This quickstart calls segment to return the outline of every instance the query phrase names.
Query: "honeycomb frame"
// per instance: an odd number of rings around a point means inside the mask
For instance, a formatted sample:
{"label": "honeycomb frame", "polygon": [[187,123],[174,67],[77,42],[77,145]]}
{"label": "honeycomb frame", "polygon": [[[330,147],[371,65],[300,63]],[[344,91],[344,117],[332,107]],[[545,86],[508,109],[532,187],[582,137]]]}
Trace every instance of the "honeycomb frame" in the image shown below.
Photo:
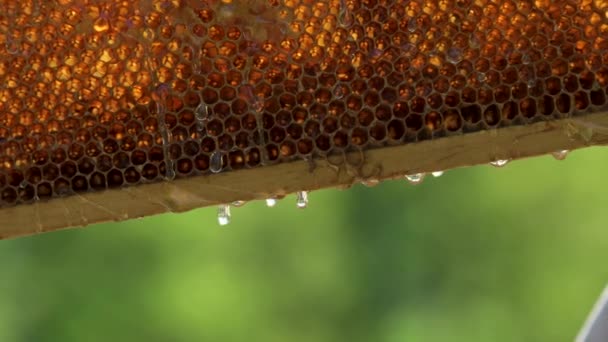
{"label": "honeycomb frame", "polygon": [[348,185],[361,180],[394,178],[409,174],[524,157],[606,142],[602,129],[608,104],[608,0],[511,1],[507,0],[207,0],[55,0],[0,0],[7,13],[0,15],[0,171],[0,238],[109,220],[118,220],[241,200],[259,199],[305,190]]}

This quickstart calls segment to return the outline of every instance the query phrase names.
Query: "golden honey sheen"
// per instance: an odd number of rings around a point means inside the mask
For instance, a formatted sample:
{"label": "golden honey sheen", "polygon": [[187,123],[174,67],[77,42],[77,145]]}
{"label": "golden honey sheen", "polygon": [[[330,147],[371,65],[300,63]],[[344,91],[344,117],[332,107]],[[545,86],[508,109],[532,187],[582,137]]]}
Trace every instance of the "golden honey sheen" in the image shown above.
{"label": "golden honey sheen", "polygon": [[608,1],[410,0],[223,0],[122,1],[102,0],[0,0],[0,207],[9,207],[114,188],[122,188],[294,161],[322,159],[334,155],[459,136],[481,131],[587,115],[605,111],[608,86]]}

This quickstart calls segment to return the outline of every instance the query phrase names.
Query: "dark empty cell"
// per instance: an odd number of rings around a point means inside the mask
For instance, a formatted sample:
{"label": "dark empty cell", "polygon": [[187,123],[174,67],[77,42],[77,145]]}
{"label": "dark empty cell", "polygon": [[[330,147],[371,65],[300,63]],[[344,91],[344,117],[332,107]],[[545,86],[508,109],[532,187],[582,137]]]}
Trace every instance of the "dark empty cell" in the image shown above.
{"label": "dark empty cell", "polygon": [[333,96],[330,90],[329,90],[325,88],[321,88],[316,91],[315,94],[316,101],[321,104],[326,104],[330,102]]}
{"label": "dark empty cell", "polygon": [[411,102],[410,108],[412,112],[421,114],[425,112],[426,101],[423,98],[419,97],[415,97]]}
{"label": "dark empty cell", "polygon": [[95,167],[95,164],[93,160],[89,158],[82,158],[78,163],[78,171],[83,174],[89,174],[94,171]]}
{"label": "dark empty cell", "polygon": [[61,167],[61,175],[65,177],[70,178],[74,176],[77,172],[77,166],[74,162],[70,161],[67,162],[62,164]]}
{"label": "dark empty cell", "polygon": [[346,100],[347,108],[352,111],[356,112],[362,109],[362,100],[360,96],[354,95],[350,95]]}
{"label": "dark empty cell", "polygon": [[43,166],[43,178],[50,181],[55,180],[59,175],[59,169],[56,165],[50,164]]}
{"label": "dark empty cell", "polygon": [[131,151],[136,147],[137,143],[134,137],[128,136],[124,138],[123,138],[120,145],[120,149],[121,149],[124,151]]}
{"label": "dark empty cell", "polygon": [[380,97],[377,92],[373,91],[368,91],[364,96],[364,100],[365,104],[369,107],[374,107],[380,103]]}
{"label": "dark empty cell", "polygon": [[248,166],[253,167],[259,165],[261,161],[261,156],[259,151],[257,148],[253,148],[246,152],[245,159],[245,161]]}
{"label": "dark empty cell", "polygon": [[409,112],[409,107],[407,103],[403,102],[398,102],[393,105],[392,111],[394,117],[399,118],[405,118]]}
{"label": "dark empty cell", "polygon": [[343,114],[340,118],[340,126],[345,129],[350,129],[356,126],[356,118],[348,114]]}
{"label": "dark empty cell", "polygon": [[561,93],[556,100],[556,107],[558,111],[564,114],[570,114],[571,108],[571,99],[569,95],[564,93]]}
{"label": "dark empty cell", "polygon": [[207,123],[206,128],[206,130],[209,135],[216,136],[220,135],[223,131],[224,127],[222,121],[215,119]]}
{"label": "dark empty cell", "polygon": [[18,196],[21,202],[28,202],[34,199],[35,195],[35,189],[33,185],[29,184],[27,185],[19,188],[18,191]]}
{"label": "dark empty cell", "polygon": [[358,71],[358,75],[363,79],[367,79],[373,76],[374,72],[374,70],[372,66],[368,64],[361,66]]}
{"label": "dark empty cell", "polygon": [[481,108],[477,105],[472,105],[468,106],[464,106],[461,110],[462,117],[466,122],[474,124],[480,121],[481,119]]}
{"label": "dark empty cell", "polygon": [[321,135],[315,139],[315,144],[319,150],[320,149],[322,151],[327,151],[331,148],[331,144],[329,136],[322,134],[324,135]]}
{"label": "dark empty cell", "polygon": [[429,79],[433,79],[439,75],[439,71],[437,67],[431,64],[426,66],[425,66],[422,71],[422,73],[424,77]]}
{"label": "dark empty cell", "polygon": [[280,144],[280,152],[283,157],[289,157],[294,155],[297,151],[295,144],[291,141],[287,140]]}
{"label": "dark empty cell", "polygon": [[326,87],[330,87],[330,88],[334,86],[336,82],[336,76],[331,73],[325,73],[320,76],[319,77],[319,81],[320,85]]}
{"label": "dark empty cell", "polygon": [[574,94],[574,100],[575,106],[577,110],[582,110],[586,109],[589,105],[589,98],[586,92],[584,91],[579,91]]}
{"label": "dark empty cell", "polygon": [[595,77],[594,73],[587,71],[583,71],[579,76],[579,81],[582,88],[587,90],[592,89],[595,82]]}
{"label": "dark empty cell", "polygon": [[473,103],[477,102],[477,93],[474,88],[469,87],[465,87],[462,92],[462,96],[461,94],[462,100],[466,103]]}
{"label": "dark empty cell", "polygon": [[502,118],[510,120],[513,120],[519,113],[519,111],[517,103],[513,101],[510,101],[503,104],[502,109]]}
{"label": "dark empty cell", "polygon": [[306,139],[302,139],[297,142],[297,149],[299,153],[305,155],[311,153],[313,148],[313,144],[312,140]]}
{"label": "dark empty cell", "polygon": [[[157,166],[149,163],[143,167],[142,172],[142,176],[148,180],[152,180],[156,179],[159,175],[159,171]],[[90,179],[90,184],[93,185],[93,181],[94,177],[92,175]],[[105,182],[105,178],[103,178],[102,178],[104,182]],[[98,174],[100,175],[103,177],[103,174]]]}
{"label": "dark empty cell", "polygon": [[337,131],[333,136],[333,145],[336,147],[342,148],[347,146],[349,142],[348,139],[348,134],[344,131]]}
{"label": "dark empty cell", "polygon": [[[307,91],[312,91],[316,90],[318,83],[316,79],[317,78],[309,77],[303,77],[301,81],[302,88]],[[307,97],[307,101],[311,101],[312,97],[311,95],[311,97]],[[307,93],[300,93],[303,94],[309,94]],[[301,103],[300,101],[297,102]]]}
{"label": "dark empty cell", "polygon": [[296,97],[292,94],[282,94],[279,98],[279,103],[282,109],[292,109],[296,104]]}
{"label": "dark empty cell", "polygon": [[156,146],[151,149],[150,150],[148,154],[149,156],[150,161],[157,162],[163,161],[165,157],[164,158],[164,153],[163,149],[159,146]]}
{"label": "dark empty cell", "polygon": [[279,148],[275,145],[271,144],[266,146],[267,153],[268,159],[272,161],[276,160],[279,156]]}
{"label": "dark empty cell", "polygon": [[519,79],[517,69],[513,68],[515,67],[511,67],[509,68],[508,68],[502,72],[502,81],[507,84],[512,84],[516,82]]}
{"label": "dark empty cell", "polygon": [[47,163],[49,159],[49,156],[47,151],[37,151],[33,153],[33,162],[37,165],[43,165]]}
{"label": "dark empty cell", "polygon": [[381,92],[381,98],[385,101],[389,103],[394,103],[397,98],[397,91],[393,88],[384,88]]}
{"label": "dark empty cell", "polygon": [[103,155],[98,157],[96,165],[97,165],[97,170],[104,171],[104,172],[108,170],[112,167],[112,159],[110,156],[106,155]]}
{"label": "dark empty cell", "polygon": [[249,109],[247,102],[242,99],[237,99],[232,102],[231,108],[231,112],[234,114],[239,115],[245,114]]}
{"label": "dark empty cell", "polygon": [[311,120],[306,123],[304,130],[306,134],[310,137],[314,138],[319,135],[321,131],[319,122]]}
{"label": "dark empty cell", "polygon": [[[228,86],[224,86],[220,91],[220,98],[225,101],[229,101],[233,100],[236,96],[236,90],[234,87]],[[194,105],[192,105],[192,107],[197,107]]]}
{"label": "dark empty cell", "polygon": [[484,73],[488,71],[490,67],[490,63],[488,59],[484,58],[480,58],[475,61],[475,69],[477,72]]}
{"label": "dark empty cell", "polygon": [[537,114],[537,109],[536,102],[534,99],[530,98],[525,98],[527,99],[523,99],[520,103],[520,110],[523,116],[527,118],[531,118]]}
{"label": "dark empty cell", "polygon": [[87,180],[86,177],[82,176],[83,175],[78,175],[71,180],[72,185],[72,189],[76,192],[82,192],[87,190],[89,185]]}
{"label": "dark empty cell", "polygon": [[459,93],[455,92],[449,92],[445,97],[444,102],[447,106],[454,107],[460,104],[460,97]]}
{"label": "dark empty cell", "polygon": [[494,93],[494,97],[496,100],[496,102],[501,103],[505,102],[509,100],[511,96],[511,91],[510,87],[502,85],[497,87]]}
{"label": "dark empty cell", "polygon": [[85,152],[85,147],[79,144],[72,144],[68,150],[68,157],[73,160],[77,160],[83,156]]}
{"label": "dark empty cell", "polygon": [[45,182],[38,185],[36,191],[36,195],[41,199],[47,199],[51,197],[52,197],[53,192],[52,187],[50,183]]}
{"label": "dark empty cell", "polygon": [[423,119],[422,115],[418,114],[411,113],[406,117],[405,122],[407,129],[414,131],[418,131],[423,125]]}
{"label": "dark empty cell", "polygon": [[326,133],[331,133],[335,132],[338,128],[338,121],[336,117],[332,116],[325,118],[325,120],[323,120],[323,125],[322,123],[323,131]]}
{"label": "dark empty cell", "polygon": [[6,188],[2,190],[1,197],[2,201],[9,204],[16,202],[17,198],[17,192],[12,188]]}
{"label": "dark empty cell", "polygon": [[206,153],[209,153],[215,150],[216,148],[216,143],[214,139],[210,137],[205,137],[201,142],[201,150]]}
{"label": "dark empty cell", "polygon": [[554,95],[558,94],[561,90],[562,89],[561,82],[560,78],[555,77],[551,77],[545,80],[545,87],[547,91],[550,95]]}
{"label": "dark empty cell", "polygon": [[363,145],[367,142],[368,138],[368,134],[366,130],[362,128],[354,128],[351,134],[351,142],[355,145],[359,146]]}
{"label": "dark empty cell", "polygon": [[498,71],[494,70],[489,70],[485,75],[485,77],[478,77],[478,79],[483,79],[487,85],[491,87],[495,87],[501,84],[501,75]]}
{"label": "dark empty cell", "polygon": [[201,92],[202,98],[204,103],[208,104],[213,104],[217,102],[219,97],[217,91],[213,89],[207,87]]}
{"label": "dark empty cell", "polygon": [[567,74],[568,72],[568,64],[565,60],[561,59],[557,59],[551,63],[551,71],[553,75],[559,76],[563,76]]}
{"label": "dark empty cell", "polygon": [[450,87],[450,83],[448,79],[444,77],[439,77],[438,79],[434,81],[433,86],[433,88],[437,91],[441,93],[444,93],[448,91]]}
{"label": "dark empty cell", "polygon": [[227,134],[224,134],[219,137],[218,138],[218,145],[219,149],[226,151],[227,151],[231,150],[234,145],[234,142],[231,136]]}
{"label": "dark empty cell", "polygon": [[147,159],[147,156],[145,151],[140,150],[136,150],[132,152],[131,156],[131,160],[132,164],[137,165],[141,165],[145,163]]}
{"label": "dark empty cell", "polygon": [[512,91],[511,91],[513,99],[521,99],[527,96],[528,94],[528,88],[527,84],[519,82],[520,83],[517,83],[512,86]]}
{"label": "dark empty cell", "polygon": [[282,110],[277,113],[275,117],[276,124],[280,125],[280,126],[284,127],[290,124],[292,120],[291,114],[287,111],[286,110]]}
{"label": "dark empty cell", "polygon": [[[230,167],[234,170],[241,169],[245,167],[245,156],[243,152],[244,151],[231,151],[228,156],[228,160]],[[186,173],[190,172],[191,167],[191,163],[188,167],[188,171],[182,173]],[[191,161],[185,159],[184,163],[189,162]],[[178,166],[179,168],[179,163]]]}
{"label": "dark empty cell", "polygon": [[431,111],[424,116],[425,126],[432,131],[435,130],[441,129],[442,120],[441,115],[439,112],[435,111]]}
{"label": "dark empty cell", "polygon": [[141,178],[140,173],[133,167],[131,167],[124,171],[124,175],[126,182],[133,184],[139,182],[140,178]]}
{"label": "dark empty cell", "polygon": [[[170,129],[174,128],[177,124],[178,121],[176,116],[174,114],[166,113],[164,118],[165,126],[166,127],[169,129]],[[117,136],[116,139],[119,139]],[[123,131],[121,130],[121,132],[125,132]]]}
{"label": "dark empty cell", "polygon": [[309,92],[305,91],[298,93],[296,98],[298,105],[302,106],[303,107],[308,107],[314,103],[315,101],[313,94]]}
{"label": "dark empty cell", "polygon": [[371,137],[375,140],[379,142],[382,142],[386,137],[387,132],[386,131],[386,127],[381,123],[377,123],[369,129],[369,133]]}
{"label": "dark empty cell", "polygon": [[291,124],[287,129],[287,133],[291,139],[297,140],[300,139],[301,136],[303,132],[303,130],[302,126],[295,124]]}
{"label": "dark empty cell", "polygon": [[107,173],[107,183],[109,188],[114,188],[122,186],[124,182],[124,178],[121,170],[113,169]]}
{"label": "dark empty cell", "polygon": [[392,72],[393,69],[392,64],[387,61],[381,60],[376,64],[375,71],[378,76],[384,77],[388,75]]}
{"label": "dark empty cell", "polygon": [[61,148],[56,148],[58,149],[53,150],[51,156],[51,161],[56,164],[60,164],[61,163],[67,159],[67,154],[65,150]]}
{"label": "dark empty cell", "polygon": [[434,109],[440,108],[443,103],[443,100],[441,94],[437,93],[431,93],[427,98],[427,102],[430,107]]}
{"label": "dark empty cell", "polygon": [[311,107],[309,111],[310,117],[314,119],[320,120],[324,118],[327,114],[327,110],[326,106],[321,104],[316,103],[311,106]]}
{"label": "dark empty cell", "polygon": [[396,140],[400,140],[403,136],[405,133],[405,126],[402,120],[400,120],[394,119],[389,122],[387,126],[388,134],[389,139]]}
{"label": "dark empty cell", "polygon": [[[39,183],[42,179],[42,172],[40,168],[36,167],[31,167],[25,171],[25,180],[31,184],[35,184]],[[0,183],[0,187],[4,186],[3,185],[1,180]],[[0,176],[0,178],[2,177],[4,176]]]}
{"label": "dark empty cell", "polygon": [[[391,119],[392,115],[390,107],[389,107],[385,105],[379,105],[375,110],[375,116],[378,120],[383,121],[387,121]],[[361,116],[359,116],[359,119],[361,119]]]}
{"label": "dark empty cell", "polygon": [[53,184],[54,191],[56,195],[60,196],[64,196],[72,192],[70,183],[67,179],[63,178],[58,178],[60,179],[55,180]]}
{"label": "dark empty cell", "polygon": [[491,104],[494,100],[494,96],[492,90],[487,88],[483,88],[478,90],[477,100],[479,104],[484,105]]}
{"label": "dark empty cell", "polygon": [[119,146],[117,142],[115,140],[111,139],[106,139],[103,143],[103,151],[108,154],[110,154],[114,153],[119,150]]}
{"label": "dark empty cell", "polygon": [[458,111],[457,111],[453,109],[450,109],[445,111],[443,115],[445,128],[449,131],[453,132],[458,131],[461,129],[462,125],[462,119]]}
{"label": "dark empty cell", "polygon": [[128,154],[124,152],[120,152],[113,156],[113,166],[120,169],[125,169],[130,163],[130,159]]}
{"label": "dark empty cell", "polygon": [[450,86],[454,89],[462,89],[467,83],[467,82],[466,78],[462,75],[457,75],[453,77],[450,83]]}
{"label": "dark empty cell", "polygon": [[[194,165],[198,170],[202,171],[206,171],[209,167],[209,156],[204,154],[202,154],[197,156],[194,160]],[[144,170],[145,172],[145,167]]]}
{"label": "dark empty cell", "polygon": [[183,150],[184,154],[188,156],[193,156],[197,154],[199,150],[199,148],[198,144],[194,141],[191,140],[184,143]]}
{"label": "dark empty cell", "polygon": [[[250,113],[245,115],[244,115],[241,120],[241,124],[244,129],[246,130],[253,131],[257,129],[257,121],[256,116]],[[219,131],[215,130],[217,131],[215,132],[221,132],[221,128]],[[216,127],[216,130],[218,128],[220,127]],[[220,133],[216,134],[219,135],[219,134]]]}
{"label": "dark empty cell", "polygon": [[500,120],[500,115],[498,107],[496,104],[492,104],[485,109],[483,114],[485,122],[489,125],[492,126],[497,125]]}
{"label": "dark empty cell", "polygon": [[333,101],[329,104],[328,109],[328,114],[336,116],[338,116],[342,114],[346,111],[346,108],[344,102],[340,101]]}
{"label": "dark empty cell", "polygon": [[538,106],[540,113],[544,115],[552,115],[555,109],[554,100],[552,96],[546,95],[539,99]]}
{"label": "dark empty cell", "polygon": [[507,66],[508,62],[506,58],[502,55],[497,55],[493,57],[491,62],[492,66],[492,68],[498,70],[502,70]]}
{"label": "dark empty cell", "polygon": [[590,95],[591,103],[596,106],[600,106],[605,104],[606,102],[606,98],[605,93],[601,90],[594,90],[590,92]]}
{"label": "dark empty cell", "polygon": [[283,141],[285,139],[286,133],[284,129],[280,127],[275,127],[270,130],[270,139],[272,142],[279,143]]}
{"label": "dark empty cell", "polygon": [[577,77],[575,75],[569,74],[563,78],[564,86],[564,87],[568,92],[573,93],[577,91],[579,86]]}
{"label": "dark empty cell", "polygon": [[[274,125],[274,116],[268,113],[264,113],[262,116],[262,127],[264,127],[264,129],[269,129],[273,127]],[[232,129],[228,126],[228,122],[226,122],[226,128],[228,132],[233,133],[239,130],[240,128],[240,122],[238,125],[238,129]]]}

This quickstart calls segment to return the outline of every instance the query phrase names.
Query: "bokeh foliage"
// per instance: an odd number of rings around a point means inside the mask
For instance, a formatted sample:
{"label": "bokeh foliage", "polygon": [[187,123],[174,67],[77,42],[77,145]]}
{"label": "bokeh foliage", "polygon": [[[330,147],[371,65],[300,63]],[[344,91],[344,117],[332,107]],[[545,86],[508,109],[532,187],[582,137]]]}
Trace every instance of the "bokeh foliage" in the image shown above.
{"label": "bokeh foliage", "polygon": [[562,163],[546,157],[514,162],[501,169],[484,166],[450,171],[438,179],[427,178],[421,185],[412,186],[403,181],[389,181],[371,189],[358,185],[346,191],[331,190],[311,193],[309,209],[297,210],[292,196],[271,209],[257,202],[233,210],[233,223],[224,229],[217,226],[213,208],[72,230],[0,242],[0,341],[451,341],[553,341],[572,340],[608,278],[608,216],[605,205],[608,182],[608,149],[593,148],[573,153]]}

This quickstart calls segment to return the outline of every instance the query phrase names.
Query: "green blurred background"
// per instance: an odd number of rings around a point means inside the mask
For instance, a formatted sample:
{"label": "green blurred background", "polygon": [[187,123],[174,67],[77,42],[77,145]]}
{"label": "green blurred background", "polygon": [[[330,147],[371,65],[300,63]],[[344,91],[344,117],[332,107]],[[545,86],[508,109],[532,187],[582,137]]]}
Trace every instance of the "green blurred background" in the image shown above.
{"label": "green blurred background", "polygon": [[608,186],[608,149],[593,148],[571,153],[564,162],[545,157],[514,162],[501,169],[484,166],[449,171],[440,178],[427,177],[421,185],[413,186],[404,181],[389,181],[371,189],[358,185],[346,191],[332,190],[311,193],[309,209],[296,210],[293,196],[285,199],[274,208],[266,208],[263,202],[232,209],[233,221],[228,227],[217,226],[214,207],[181,214],[170,214],[132,221],[108,224],[0,242],[0,341],[565,341],[572,341],[608,279],[608,214],[605,203]]}

